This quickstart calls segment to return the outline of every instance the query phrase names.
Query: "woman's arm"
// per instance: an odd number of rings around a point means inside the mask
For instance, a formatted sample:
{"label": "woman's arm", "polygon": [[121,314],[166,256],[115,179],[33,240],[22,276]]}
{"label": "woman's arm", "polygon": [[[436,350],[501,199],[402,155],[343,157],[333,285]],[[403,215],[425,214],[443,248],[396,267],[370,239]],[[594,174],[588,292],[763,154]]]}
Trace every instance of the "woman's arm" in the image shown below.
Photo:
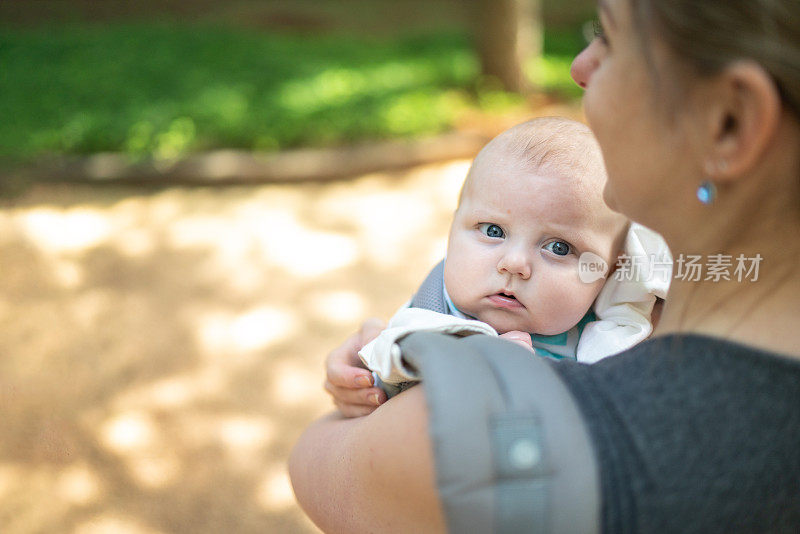
{"label": "woman's arm", "polygon": [[445,532],[445,524],[436,489],[432,450],[428,434],[428,421],[423,388],[415,387],[387,402],[369,416],[356,419],[342,419],[337,413],[321,419],[308,428],[295,446],[289,461],[289,471],[298,502],[313,521],[325,532]]}

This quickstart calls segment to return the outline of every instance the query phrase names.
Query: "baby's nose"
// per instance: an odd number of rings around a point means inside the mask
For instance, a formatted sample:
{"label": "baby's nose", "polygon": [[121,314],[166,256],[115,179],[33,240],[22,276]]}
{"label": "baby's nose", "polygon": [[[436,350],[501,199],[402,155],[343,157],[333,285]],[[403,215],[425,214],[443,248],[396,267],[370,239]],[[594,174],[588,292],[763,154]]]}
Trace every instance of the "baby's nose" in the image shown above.
{"label": "baby's nose", "polygon": [[527,254],[517,250],[510,250],[505,254],[504,254],[498,263],[497,270],[502,274],[509,274],[517,276],[527,280],[531,275],[531,264]]}

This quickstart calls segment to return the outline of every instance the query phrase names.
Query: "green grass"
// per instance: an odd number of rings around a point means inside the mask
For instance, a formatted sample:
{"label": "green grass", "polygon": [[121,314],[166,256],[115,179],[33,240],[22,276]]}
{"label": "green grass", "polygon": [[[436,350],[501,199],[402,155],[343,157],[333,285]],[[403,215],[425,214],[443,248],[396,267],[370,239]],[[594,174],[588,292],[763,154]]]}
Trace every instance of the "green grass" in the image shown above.
{"label": "green grass", "polygon": [[[464,110],[520,104],[518,99],[482,94],[477,61],[467,37],[459,34],[415,36],[378,40],[340,36],[315,37],[206,26],[141,23],[126,25],[64,25],[24,30],[0,29],[0,154],[2,160],[27,161],[46,155],[122,151],[136,158],[170,159],[190,152],[221,147],[273,150],[302,146],[326,146],[364,140],[425,135],[448,130]],[[543,78],[545,88],[559,90],[571,87],[565,55],[557,43],[555,52],[533,66],[531,72]]]}
{"label": "green grass", "polygon": [[546,91],[557,93],[566,98],[580,98],[582,94],[582,89],[574,83],[569,74],[570,66],[575,56],[586,44],[584,35],[580,26],[555,29],[551,28],[545,33],[544,55],[531,61],[526,67],[526,73],[535,85]]}

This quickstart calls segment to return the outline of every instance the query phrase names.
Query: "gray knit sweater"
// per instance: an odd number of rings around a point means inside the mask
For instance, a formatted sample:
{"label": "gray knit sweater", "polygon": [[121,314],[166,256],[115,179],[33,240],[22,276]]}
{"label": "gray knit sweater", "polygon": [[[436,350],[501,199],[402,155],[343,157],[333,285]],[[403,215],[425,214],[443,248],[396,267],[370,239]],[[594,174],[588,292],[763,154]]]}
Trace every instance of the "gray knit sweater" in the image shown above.
{"label": "gray knit sweater", "polygon": [[603,531],[617,533],[640,532],[686,533],[733,532],[800,532],[800,360],[790,359],[737,344],[700,336],[671,336],[650,340],[622,354],[590,366],[555,361],[552,365],[575,396],[589,426],[600,467]]}

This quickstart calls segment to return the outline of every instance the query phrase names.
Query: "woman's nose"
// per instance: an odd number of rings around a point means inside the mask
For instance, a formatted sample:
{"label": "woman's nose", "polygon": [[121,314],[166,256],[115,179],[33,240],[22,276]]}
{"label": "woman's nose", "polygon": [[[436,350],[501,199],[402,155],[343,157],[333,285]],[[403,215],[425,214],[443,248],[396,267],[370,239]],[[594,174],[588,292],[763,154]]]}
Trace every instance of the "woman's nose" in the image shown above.
{"label": "woman's nose", "polygon": [[595,49],[597,45],[594,40],[576,56],[571,64],[570,73],[574,81],[581,87],[585,89],[588,85],[591,77],[593,73],[596,69],[599,63]]}
{"label": "woman's nose", "polygon": [[531,264],[527,254],[517,250],[508,250],[500,259],[496,268],[500,274],[509,274],[520,277],[525,280],[529,279],[531,275]]}

